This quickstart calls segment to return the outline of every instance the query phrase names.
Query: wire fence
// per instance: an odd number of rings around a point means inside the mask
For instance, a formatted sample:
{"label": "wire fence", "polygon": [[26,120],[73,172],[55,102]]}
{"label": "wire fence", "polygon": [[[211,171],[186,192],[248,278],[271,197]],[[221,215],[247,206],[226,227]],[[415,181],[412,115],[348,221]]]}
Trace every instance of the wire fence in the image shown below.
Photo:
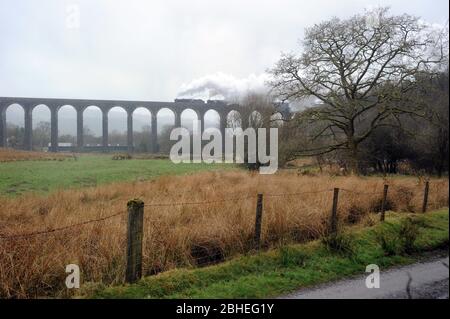
{"label": "wire fence", "polygon": [[[128,214],[127,233],[127,251],[126,255],[127,263],[127,281],[132,282],[140,278],[142,274],[142,259],[144,212],[144,207],[178,207],[200,205],[208,205],[224,203],[236,203],[254,199],[256,205],[255,234],[253,240],[253,246],[256,250],[260,249],[261,229],[263,204],[263,198],[279,198],[317,194],[326,194],[328,193],[333,195],[333,202],[329,225],[329,233],[336,232],[337,222],[337,207],[339,192],[349,193],[354,195],[377,196],[381,196],[382,203],[381,208],[381,220],[384,221],[384,214],[388,194],[387,190],[389,186],[385,184],[383,190],[368,192],[343,188],[333,188],[311,191],[307,191],[287,193],[276,193],[250,194],[242,196],[235,196],[216,200],[192,201],[165,203],[146,203],[136,200],[132,200],[127,203],[127,210],[119,210],[110,215],[88,220],[81,222],[54,228],[38,230],[24,233],[10,234],[4,234],[0,233],[0,240],[18,240],[47,235],[96,223],[104,222],[111,219]],[[192,258],[196,264],[201,266],[213,264],[223,261],[227,259],[223,251],[219,249],[211,250],[207,247],[199,247],[192,252]],[[426,212],[428,204],[429,188],[429,183],[427,180],[423,194],[423,199],[422,212]],[[114,201],[120,200],[116,198]]]}
{"label": "wire fence", "polygon": [[[107,216],[89,220],[56,228],[35,231],[27,233],[7,235],[0,234],[0,240],[18,239],[54,233],[94,223],[105,221],[121,215],[125,215],[127,211],[116,211],[115,213]],[[207,201],[183,202],[161,203],[152,203],[144,204],[145,207],[173,207],[180,206],[203,205],[219,204],[220,203],[246,201],[244,200],[257,199],[256,194],[243,196],[227,198],[218,200]],[[317,194],[322,193],[333,192],[334,188],[325,189],[314,191],[308,191],[288,193],[277,193],[273,194],[267,193],[263,193],[264,198],[279,197],[286,197]],[[338,188],[340,191],[357,195],[384,195],[382,190],[374,192],[364,192],[343,188]],[[117,198],[107,202],[115,202],[121,199]]]}
{"label": "wire fence", "polygon": [[367,196],[374,195],[382,195],[383,193],[383,191],[373,192],[364,192],[351,190],[343,188],[339,188],[339,190],[344,192],[351,193],[357,195],[369,195]]}
{"label": "wire fence", "polygon": [[56,228],[49,229],[36,231],[27,233],[8,235],[4,235],[0,234],[0,239],[5,240],[19,239],[28,238],[41,235],[45,235],[57,232],[59,232],[78,227],[83,226],[89,224],[100,222],[116,217],[120,215],[123,215],[127,212],[121,211],[108,216],[96,219],[92,219],[78,223]]}
{"label": "wire fence", "polygon": [[205,205],[221,203],[228,202],[233,202],[247,200],[255,197],[253,196],[255,195],[248,195],[248,196],[232,198],[210,201],[189,202],[165,203],[155,203],[145,204],[145,207],[170,207],[181,206],[200,205]]}
{"label": "wire fence", "polygon": [[332,189],[326,189],[324,190],[312,191],[308,191],[292,193],[271,194],[264,194],[264,197],[283,197],[298,196],[312,194],[317,194],[322,193],[331,192],[334,190]]}

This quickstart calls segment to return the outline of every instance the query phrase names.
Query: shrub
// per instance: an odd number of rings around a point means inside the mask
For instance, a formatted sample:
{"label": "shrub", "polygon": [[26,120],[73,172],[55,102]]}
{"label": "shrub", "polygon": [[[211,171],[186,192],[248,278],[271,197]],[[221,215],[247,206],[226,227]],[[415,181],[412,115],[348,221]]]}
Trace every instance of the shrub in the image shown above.
{"label": "shrub", "polygon": [[294,266],[298,266],[303,267],[305,264],[308,257],[308,256],[305,252],[295,249],[291,247],[284,246],[280,248],[279,253],[279,260],[280,264],[284,267]]}
{"label": "shrub", "polygon": [[398,236],[387,231],[384,230],[379,232],[376,235],[376,239],[377,241],[380,245],[386,256],[392,256],[397,255],[400,251]]}
{"label": "shrub", "polygon": [[361,220],[366,213],[366,210],[362,207],[356,204],[352,204],[354,205],[351,205],[348,211],[348,214],[346,219],[347,223],[351,224],[355,224],[361,221]]}
{"label": "shrub", "polygon": [[132,156],[129,154],[115,154],[117,155],[113,155],[112,160],[127,160],[132,159]]}
{"label": "shrub", "polygon": [[206,242],[196,243],[192,244],[191,249],[191,256],[193,260],[195,265],[200,266],[205,266],[222,262],[224,261],[224,256],[223,251],[219,243],[208,241],[204,241]]}
{"label": "shrub", "polygon": [[[370,211],[373,212],[381,212],[382,208],[382,202],[383,202],[382,198],[379,198],[370,203]],[[392,211],[396,210],[395,202],[391,199],[388,197],[385,203],[385,211]]]}
{"label": "shrub", "polygon": [[415,251],[415,241],[417,238],[419,231],[419,225],[424,221],[419,219],[415,220],[409,217],[408,217],[400,224],[399,228],[397,228],[393,231],[384,230],[377,233],[376,239],[387,256],[390,256],[400,254],[409,254]]}
{"label": "shrub", "polygon": [[322,238],[322,243],[329,252],[337,253],[342,255],[351,256],[355,254],[355,250],[354,239],[351,235],[347,234],[341,234],[333,234]]}
{"label": "shrub", "polygon": [[419,228],[418,225],[412,218],[408,217],[401,223],[399,231],[399,236],[400,242],[402,245],[402,252],[405,253],[409,254],[413,252],[414,252],[415,248],[414,244],[419,232]]}

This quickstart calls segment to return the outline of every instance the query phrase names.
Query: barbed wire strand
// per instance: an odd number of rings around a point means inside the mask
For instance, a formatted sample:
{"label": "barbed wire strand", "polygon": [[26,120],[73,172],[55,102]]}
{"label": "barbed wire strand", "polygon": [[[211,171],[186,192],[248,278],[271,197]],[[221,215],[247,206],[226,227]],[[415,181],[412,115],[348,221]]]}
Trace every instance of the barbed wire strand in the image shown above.
{"label": "barbed wire strand", "polygon": [[324,189],[326,190],[313,191],[309,191],[293,193],[289,193],[273,194],[264,194],[265,197],[278,197],[291,196],[304,195],[309,194],[313,194],[329,192],[333,191],[333,189]]}
{"label": "barbed wire strand", "polygon": [[382,195],[383,193],[382,191],[374,192],[364,192],[356,191],[344,188],[339,188],[340,191],[351,193],[359,195]]}
{"label": "barbed wire strand", "polygon": [[87,225],[87,224],[99,222],[107,220],[126,213],[123,210],[112,215],[96,219],[93,219],[78,223],[56,228],[45,230],[36,231],[28,233],[9,235],[1,235],[0,233],[0,240],[3,239],[3,240],[18,239],[27,238],[40,235],[44,235],[52,233],[58,232],[77,227]]}
{"label": "barbed wire strand", "polygon": [[191,205],[205,205],[210,204],[227,202],[236,201],[240,201],[247,200],[252,198],[256,198],[256,194],[254,195],[250,195],[243,197],[235,198],[231,198],[219,200],[212,201],[192,202],[188,202],[168,203],[154,203],[146,204],[143,206],[148,207],[163,207]]}
{"label": "barbed wire strand", "polygon": [[[126,214],[123,210],[112,215],[96,219],[86,221],[62,227],[46,230],[37,231],[23,234],[5,235],[0,234],[0,240],[16,239],[27,238],[35,236],[58,232],[92,223],[104,221],[108,219],[113,218],[119,215]],[[193,205],[204,205],[227,202],[248,200],[256,197],[256,194],[237,198],[230,198],[212,201],[190,202],[166,203],[152,203],[143,205],[146,207],[169,207]],[[295,196],[309,194],[323,193],[332,191],[332,189],[326,189],[324,190],[292,193],[272,194],[264,194],[265,197],[280,197]],[[361,192],[343,188],[338,188],[342,191],[362,195],[382,195],[382,191],[374,192]],[[118,198],[111,200],[115,202],[120,199]]]}

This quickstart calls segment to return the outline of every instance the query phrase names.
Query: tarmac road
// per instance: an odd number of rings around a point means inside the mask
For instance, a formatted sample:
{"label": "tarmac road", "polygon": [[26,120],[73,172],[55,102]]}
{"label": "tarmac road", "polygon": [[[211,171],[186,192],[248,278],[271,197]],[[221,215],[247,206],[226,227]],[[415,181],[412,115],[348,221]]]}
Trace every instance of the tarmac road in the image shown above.
{"label": "tarmac road", "polygon": [[380,268],[380,288],[374,288],[370,289],[366,287],[366,279],[369,273],[357,277],[302,290],[296,292],[282,297],[284,299],[406,299],[410,298],[415,299],[449,299],[449,258],[447,256],[398,268],[395,268],[384,271]]}

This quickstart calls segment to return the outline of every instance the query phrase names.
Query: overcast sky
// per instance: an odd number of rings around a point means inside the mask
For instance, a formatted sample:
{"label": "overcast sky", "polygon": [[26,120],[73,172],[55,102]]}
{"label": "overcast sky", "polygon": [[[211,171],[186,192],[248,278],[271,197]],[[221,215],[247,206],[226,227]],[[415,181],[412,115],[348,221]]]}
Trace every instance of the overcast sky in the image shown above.
{"label": "overcast sky", "polygon": [[264,83],[264,71],[273,65],[283,51],[295,51],[305,28],[333,16],[348,17],[369,7],[379,5],[391,7],[394,13],[408,13],[419,16],[431,23],[445,24],[448,19],[448,0],[392,0],[388,1],[360,0],[333,1],[329,0],[300,1],[296,0],[229,0],[223,1],[115,0],[0,0],[0,96],[48,97],[172,101],[181,92],[207,84],[221,86],[228,90],[242,90],[248,88],[257,88]]}

